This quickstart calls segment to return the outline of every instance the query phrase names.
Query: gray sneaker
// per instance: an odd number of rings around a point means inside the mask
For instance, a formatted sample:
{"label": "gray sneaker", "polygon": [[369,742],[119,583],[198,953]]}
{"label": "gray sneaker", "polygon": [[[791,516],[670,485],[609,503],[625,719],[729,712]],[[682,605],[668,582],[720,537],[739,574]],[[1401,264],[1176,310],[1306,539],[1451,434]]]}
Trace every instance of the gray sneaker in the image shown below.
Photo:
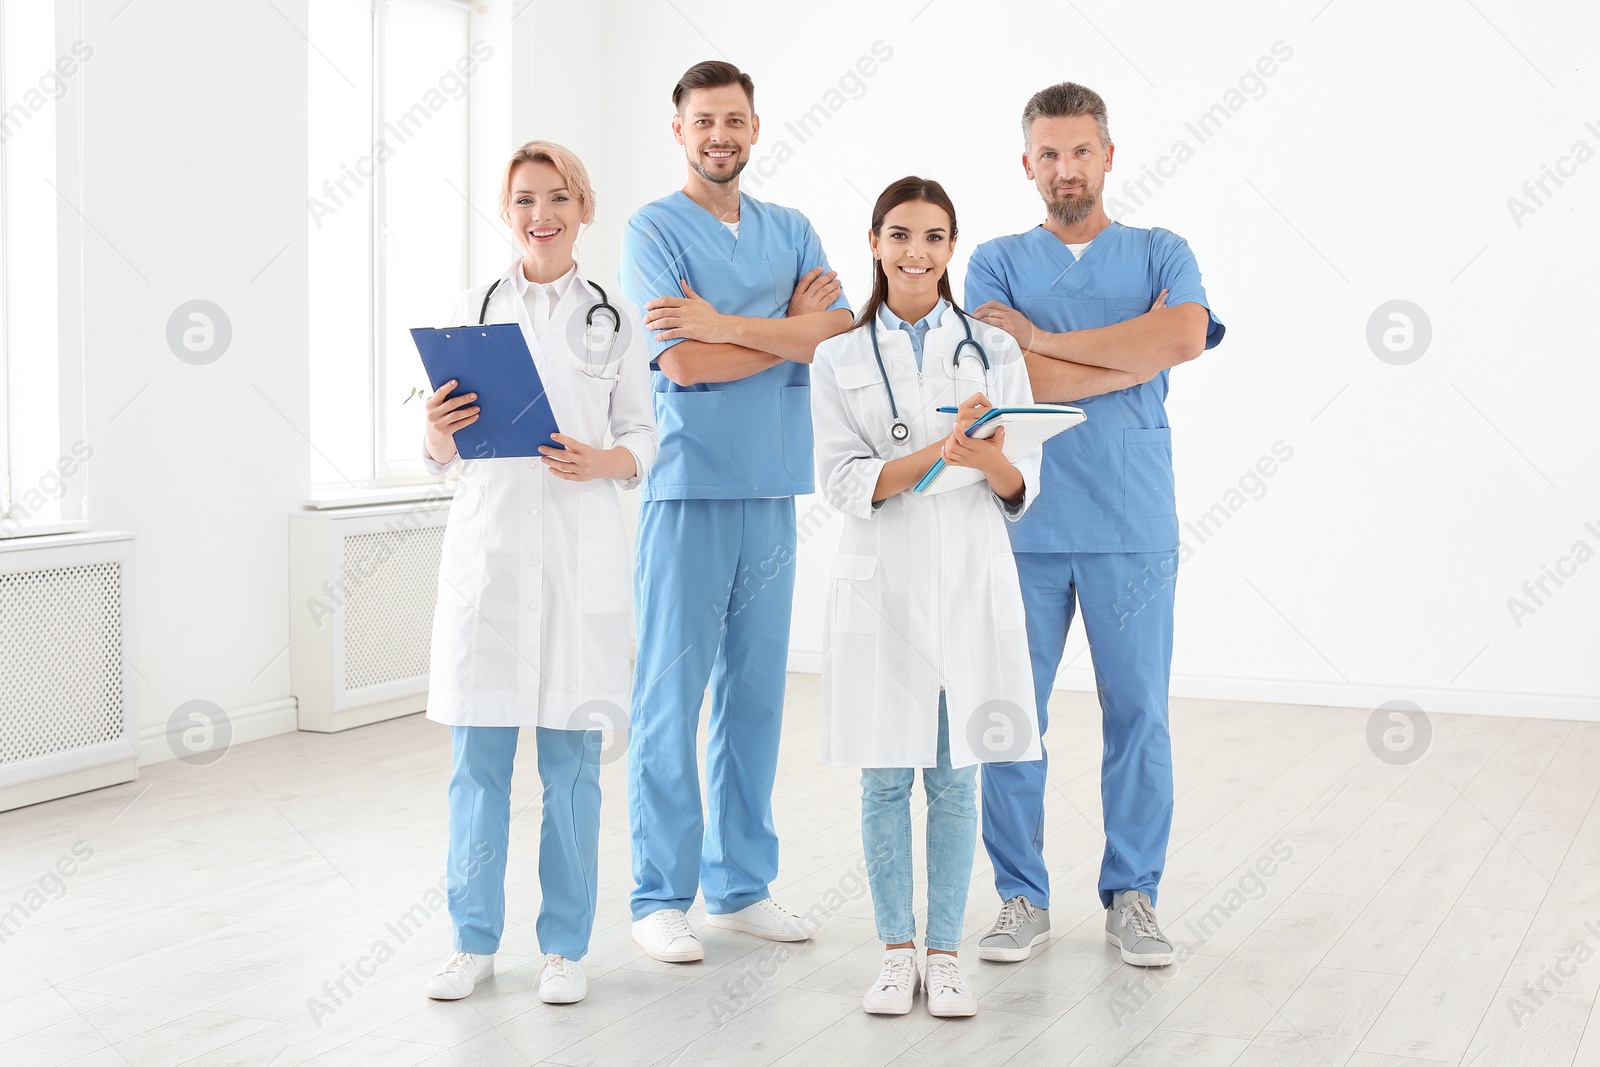
{"label": "gray sneaker", "polygon": [[994,925],[979,941],[979,958],[988,961],[1016,962],[1028,959],[1034,946],[1047,941],[1050,925],[1048,909],[1036,909],[1021,895],[1006,900]]}
{"label": "gray sneaker", "polygon": [[1159,929],[1149,897],[1140,891],[1128,890],[1114,893],[1111,907],[1107,910],[1106,941],[1119,947],[1123,961],[1136,966],[1166,966],[1174,963],[1175,955],[1173,945]]}

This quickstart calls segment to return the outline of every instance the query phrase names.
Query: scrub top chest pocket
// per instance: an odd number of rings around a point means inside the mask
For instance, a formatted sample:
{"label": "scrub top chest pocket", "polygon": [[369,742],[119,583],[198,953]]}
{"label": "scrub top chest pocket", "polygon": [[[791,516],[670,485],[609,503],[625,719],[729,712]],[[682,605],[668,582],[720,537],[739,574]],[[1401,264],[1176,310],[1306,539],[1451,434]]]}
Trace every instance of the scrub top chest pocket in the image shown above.
{"label": "scrub top chest pocket", "polygon": [[773,291],[778,316],[786,315],[796,286],[799,280],[798,272],[799,254],[794,250],[776,251],[767,258],[767,264],[773,279]]}
{"label": "scrub top chest pocket", "polygon": [[1132,297],[1112,297],[1064,296],[1052,293],[1022,298],[1019,302],[1021,310],[1043,328],[1048,328],[1059,332],[1099,328],[1131,320],[1149,311],[1154,298]]}

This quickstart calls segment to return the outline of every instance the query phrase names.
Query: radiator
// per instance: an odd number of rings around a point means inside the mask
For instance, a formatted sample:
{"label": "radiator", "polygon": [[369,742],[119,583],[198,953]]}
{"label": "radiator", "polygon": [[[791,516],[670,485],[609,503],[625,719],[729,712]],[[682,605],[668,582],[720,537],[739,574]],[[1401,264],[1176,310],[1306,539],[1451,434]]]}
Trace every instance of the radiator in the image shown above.
{"label": "radiator", "polygon": [[0,811],[137,779],[136,695],[132,661],[132,600],[133,536],[125,533],[87,533],[0,540]]}
{"label": "radiator", "polygon": [[442,541],[449,500],[418,503],[302,512],[290,516],[290,615],[292,682],[301,731],[332,732],[424,710],[426,702],[429,648]]}

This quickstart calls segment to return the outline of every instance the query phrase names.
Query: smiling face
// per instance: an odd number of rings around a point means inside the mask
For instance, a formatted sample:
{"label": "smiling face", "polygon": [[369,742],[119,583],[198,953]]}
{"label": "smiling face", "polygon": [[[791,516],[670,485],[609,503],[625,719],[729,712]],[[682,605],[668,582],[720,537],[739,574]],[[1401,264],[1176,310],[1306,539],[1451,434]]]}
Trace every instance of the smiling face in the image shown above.
{"label": "smiling face", "polygon": [[544,268],[543,273],[558,266],[557,277],[571,265],[573,247],[581,224],[590,221],[590,213],[577,194],[568,188],[560,173],[550,164],[542,162],[521,162],[512,172],[510,203],[507,210],[507,221],[529,264]]}
{"label": "smiling face", "polygon": [[742,87],[737,83],[718,87],[693,89],[683,97],[681,110],[673,119],[674,134],[678,142],[684,146],[688,163],[705,181],[723,186],[734,181],[749,161],[750,151],[759,135],[759,118],[752,113],[750,101]]}
{"label": "smiling face", "polygon": [[1075,226],[1089,217],[1099,205],[1106,175],[1111,169],[1114,146],[1102,143],[1096,120],[1090,114],[1057,117],[1041,117],[1034,120],[1027,151],[1023,159],[1025,171],[1035,183],[1051,217],[1063,226]]}
{"label": "smiling face", "polygon": [[880,231],[870,235],[873,255],[881,264],[887,283],[887,297],[892,309],[925,311],[932,308],[939,296],[939,285],[953,253],[954,239],[950,217],[943,208],[926,200],[911,200],[897,205],[885,213]]}

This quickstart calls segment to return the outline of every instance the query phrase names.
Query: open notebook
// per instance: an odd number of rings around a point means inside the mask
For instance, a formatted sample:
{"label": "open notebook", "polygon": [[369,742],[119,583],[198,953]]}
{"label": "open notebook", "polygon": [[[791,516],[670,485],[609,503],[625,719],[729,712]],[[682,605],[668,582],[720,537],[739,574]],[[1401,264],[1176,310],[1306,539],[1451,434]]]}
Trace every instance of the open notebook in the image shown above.
{"label": "open notebook", "polygon": [[[969,437],[985,439],[993,436],[997,428],[1003,426],[1006,431],[1004,449],[1006,456],[1014,461],[1058,434],[1085,421],[1087,417],[1080,408],[1068,405],[1037,404],[1022,406],[1003,406],[991,408],[965,431]],[[983,480],[983,474],[974,468],[948,466],[941,456],[914,487],[914,492],[921,494],[939,493],[971,485]],[[953,407],[940,407],[939,412],[954,414],[957,409]]]}

